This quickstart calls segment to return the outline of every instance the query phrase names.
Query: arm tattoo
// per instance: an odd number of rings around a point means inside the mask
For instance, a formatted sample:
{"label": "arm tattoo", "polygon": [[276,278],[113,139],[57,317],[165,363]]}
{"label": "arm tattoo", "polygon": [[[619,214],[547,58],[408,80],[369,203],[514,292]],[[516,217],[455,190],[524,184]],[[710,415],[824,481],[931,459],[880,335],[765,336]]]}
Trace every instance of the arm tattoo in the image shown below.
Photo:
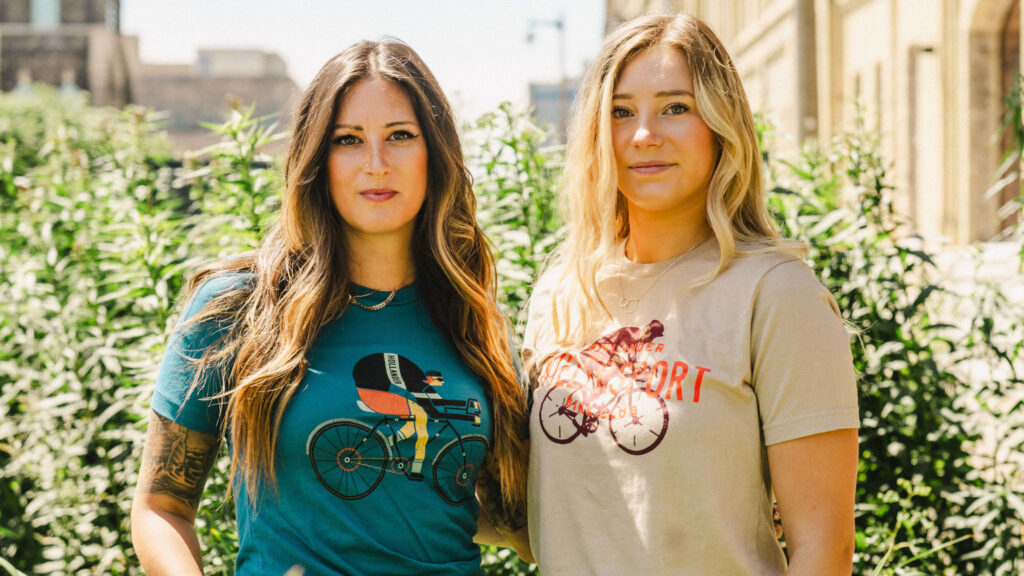
{"label": "arm tattoo", "polygon": [[142,487],[148,493],[168,495],[193,509],[197,509],[207,477],[217,456],[220,442],[219,438],[181,426],[154,412],[150,420],[146,456],[142,465],[148,477],[148,484]]}

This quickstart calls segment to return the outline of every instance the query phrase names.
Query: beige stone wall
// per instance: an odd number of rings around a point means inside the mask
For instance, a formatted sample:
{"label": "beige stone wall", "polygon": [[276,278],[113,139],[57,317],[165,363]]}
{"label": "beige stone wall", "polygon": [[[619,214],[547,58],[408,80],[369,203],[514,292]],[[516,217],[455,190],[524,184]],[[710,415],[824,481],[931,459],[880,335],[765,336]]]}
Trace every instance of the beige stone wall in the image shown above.
{"label": "beige stone wall", "polygon": [[[769,111],[788,138],[779,143],[784,148],[808,136],[826,141],[852,126],[857,115],[856,102],[863,104],[868,127],[877,129],[884,155],[891,161],[890,182],[905,192],[897,198],[897,208],[915,221],[917,230],[938,240],[959,243],[990,239],[999,233],[998,198],[986,199],[984,195],[994,182],[1003,146],[995,137],[1000,125],[1006,68],[1003,30],[1015,0],[680,0],[666,2],[608,0],[608,14],[621,21],[652,11],[684,10],[704,18],[717,31],[739,67],[754,111]],[[1020,57],[1011,65],[1019,68]]]}
{"label": "beige stone wall", "polygon": [[[225,75],[210,75],[211,70],[201,71],[199,63],[186,65],[154,65],[140,64],[134,82],[134,102],[163,113],[169,136],[177,151],[197,150],[218,140],[217,135],[200,126],[201,122],[219,124],[224,121],[233,106],[240,106],[246,109],[252,104],[256,116],[274,115],[278,122],[278,131],[287,131],[290,126],[292,111],[300,94],[298,87],[287,75],[279,56],[262,52],[254,52],[243,57],[243,62],[259,63],[256,68],[244,67],[239,71],[217,69]],[[238,51],[200,51],[200,55],[222,54],[227,61],[234,61]],[[260,58],[254,58],[252,54],[259,54]]]}

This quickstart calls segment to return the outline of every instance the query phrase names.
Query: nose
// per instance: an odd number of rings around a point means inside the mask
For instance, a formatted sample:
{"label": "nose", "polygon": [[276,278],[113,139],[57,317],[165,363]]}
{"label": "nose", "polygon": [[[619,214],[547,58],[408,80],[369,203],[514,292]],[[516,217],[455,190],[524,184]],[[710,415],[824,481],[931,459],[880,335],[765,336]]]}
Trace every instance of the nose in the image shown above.
{"label": "nose", "polygon": [[390,173],[390,164],[385,147],[385,143],[381,142],[372,144],[367,147],[368,151],[368,157],[364,166],[364,171],[371,176],[382,176]]}
{"label": "nose", "polygon": [[633,146],[637,148],[647,148],[661,146],[662,140],[654,125],[652,120],[640,115],[633,137]]}

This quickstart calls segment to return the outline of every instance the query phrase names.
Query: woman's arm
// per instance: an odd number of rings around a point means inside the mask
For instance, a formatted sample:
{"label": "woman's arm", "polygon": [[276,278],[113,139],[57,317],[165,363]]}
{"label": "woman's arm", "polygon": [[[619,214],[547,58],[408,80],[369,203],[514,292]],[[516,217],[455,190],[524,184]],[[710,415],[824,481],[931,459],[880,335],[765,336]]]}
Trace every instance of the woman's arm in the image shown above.
{"label": "woman's arm", "polygon": [[131,527],[133,544],[143,568],[150,576],[173,575],[199,575],[203,574],[200,547],[194,528],[194,522],[201,495],[209,473],[217,455],[220,442],[219,437],[195,431],[177,424],[151,410],[142,464],[131,514]]}
{"label": "woman's arm", "polygon": [[500,499],[500,488],[493,475],[492,461],[487,461],[478,474],[476,489],[476,494],[480,509],[478,520],[478,530],[473,540],[478,544],[513,548],[522,560],[531,563],[535,562],[529,542],[528,527],[524,509],[515,517],[509,517]]}
{"label": "woman's arm", "polygon": [[482,507],[481,513],[478,519],[478,531],[474,538],[475,543],[488,546],[496,546],[508,548],[512,548],[523,561],[530,563],[535,563],[529,543],[529,537],[528,526],[506,533],[499,531],[491,522],[488,515]]}
{"label": "woman's arm", "polygon": [[852,571],[852,558],[854,550],[854,508],[858,455],[858,437],[856,429],[842,429],[787,441],[767,447],[772,484],[778,503],[790,559],[789,576],[849,576]]}

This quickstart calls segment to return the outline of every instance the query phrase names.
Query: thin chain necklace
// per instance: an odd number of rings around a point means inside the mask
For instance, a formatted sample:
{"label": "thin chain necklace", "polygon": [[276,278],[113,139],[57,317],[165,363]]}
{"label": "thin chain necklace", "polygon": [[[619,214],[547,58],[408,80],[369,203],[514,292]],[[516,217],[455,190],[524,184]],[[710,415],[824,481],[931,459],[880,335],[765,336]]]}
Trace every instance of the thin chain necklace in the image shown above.
{"label": "thin chain necklace", "polygon": [[709,236],[706,236],[698,241],[693,245],[674,259],[671,263],[660,272],[641,294],[635,297],[626,296],[623,283],[621,271],[618,275],[618,280],[621,296],[618,302],[618,306],[627,313],[632,313],[638,309],[640,301],[657,283],[663,275],[675,266],[686,256],[707,240]]}

